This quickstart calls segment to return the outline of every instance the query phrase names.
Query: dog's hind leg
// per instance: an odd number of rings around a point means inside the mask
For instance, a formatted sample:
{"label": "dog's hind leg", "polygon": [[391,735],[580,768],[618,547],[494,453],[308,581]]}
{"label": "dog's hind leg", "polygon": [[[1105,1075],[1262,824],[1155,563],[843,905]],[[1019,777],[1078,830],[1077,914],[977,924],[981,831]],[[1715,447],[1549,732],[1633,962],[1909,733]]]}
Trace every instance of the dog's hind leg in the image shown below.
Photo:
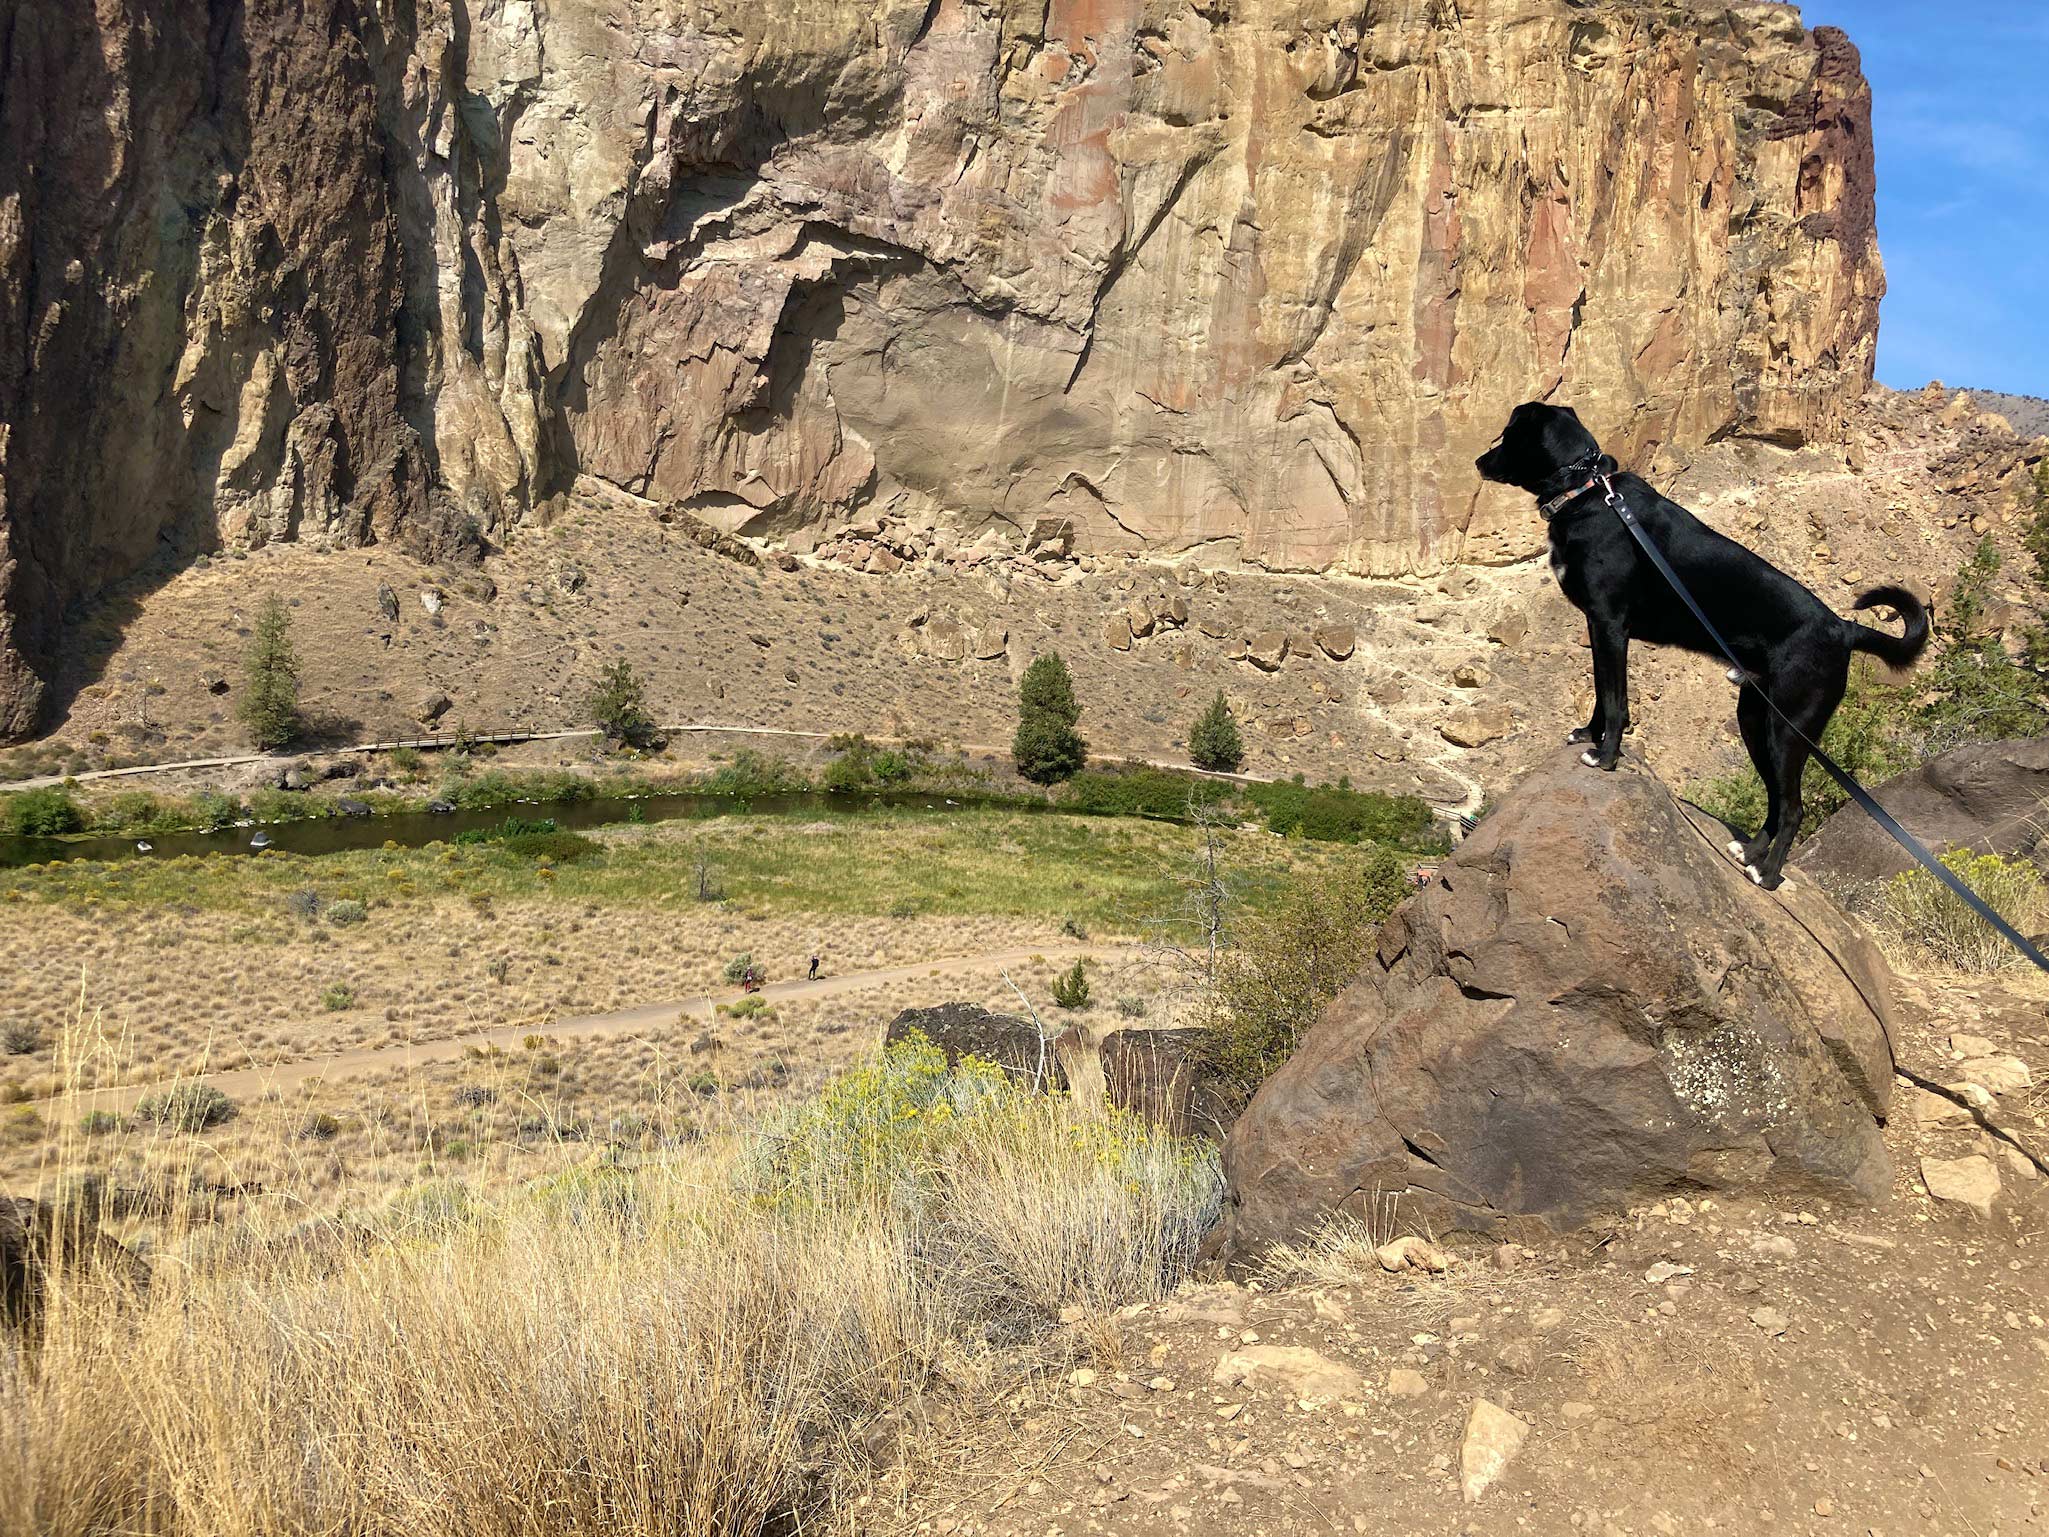
{"label": "dog's hind leg", "polygon": [[1808,742],[1819,742],[1846,689],[1849,656],[1846,646],[1837,653],[1809,653],[1798,667],[1786,669],[1773,675],[1780,690],[1775,696],[1798,730],[1779,719],[1771,723],[1770,755],[1773,773],[1767,784],[1776,782],[1778,793],[1778,821],[1762,859],[1749,862],[1751,877],[1769,890],[1781,885],[1783,866],[1800,829],[1803,810],[1802,778],[1811,754]]}
{"label": "dog's hind leg", "polygon": [[1752,838],[1731,840],[1727,849],[1745,867],[1756,865],[1770,845],[1780,815],[1780,798],[1771,760],[1771,720],[1769,708],[1755,688],[1746,687],[1738,697],[1737,720],[1741,736],[1757,774],[1767,792],[1767,812],[1763,822]]}
{"label": "dog's hind leg", "polygon": [[1769,890],[1781,886],[1783,865],[1798,832],[1803,812],[1802,780],[1809,755],[1807,744],[1781,722],[1773,723],[1770,748],[1771,772],[1766,782],[1771,791],[1775,821],[1760,857],[1746,861],[1747,872],[1754,882]]}

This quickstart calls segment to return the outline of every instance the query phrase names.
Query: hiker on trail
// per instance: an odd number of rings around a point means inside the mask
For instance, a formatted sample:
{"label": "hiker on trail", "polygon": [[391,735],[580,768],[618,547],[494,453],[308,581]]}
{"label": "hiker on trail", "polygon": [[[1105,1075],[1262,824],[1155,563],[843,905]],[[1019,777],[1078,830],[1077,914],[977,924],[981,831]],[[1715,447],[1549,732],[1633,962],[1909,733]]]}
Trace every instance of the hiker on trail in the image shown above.
{"label": "hiker on trail", "polygon": [[809,960],[809,967],[806,980],[818,980],[821,956],[812,953]]}

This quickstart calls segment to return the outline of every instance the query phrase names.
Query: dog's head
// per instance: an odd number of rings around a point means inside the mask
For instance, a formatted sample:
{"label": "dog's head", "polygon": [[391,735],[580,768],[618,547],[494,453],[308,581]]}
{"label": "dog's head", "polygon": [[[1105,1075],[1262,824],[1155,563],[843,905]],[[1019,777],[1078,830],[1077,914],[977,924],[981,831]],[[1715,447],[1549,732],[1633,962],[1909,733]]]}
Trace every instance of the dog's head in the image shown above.
{"label": "dog's head", "polygon": [[1539,494],[1562,468],[1599,454],[1599,445],[1570,407],[1559,407],[1539,402],[1527,402],[1515,407],[1495,446],[1477,458],[1476,467],[1483,478]]}

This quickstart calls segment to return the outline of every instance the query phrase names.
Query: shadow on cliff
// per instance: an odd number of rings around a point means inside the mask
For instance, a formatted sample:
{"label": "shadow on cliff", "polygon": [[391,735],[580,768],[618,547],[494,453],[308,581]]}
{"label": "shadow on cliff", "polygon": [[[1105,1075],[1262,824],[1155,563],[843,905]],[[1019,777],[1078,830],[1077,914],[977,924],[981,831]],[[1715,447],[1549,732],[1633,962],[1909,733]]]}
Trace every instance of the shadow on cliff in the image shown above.
{"label": "shadow on cliff", "polygon": [[0,293],[50,323],[0,325],[0,422],[7,430],[5,527],[16,556],[0,610],[12,616],[27,685],[9,698],[0,665],[0,732],[48,732],[66,720],[83,690],[100,681],[144,597],[214,542],[212,506],[195,488],[208,485],[234,432],[207,425],[188,431],[172,381],[185,343],[184,313],[205,227],[247,158],[247,69],[239,5],[152,20],[153,46],[110,50],[90,7],[55,6],[8,16],[0,28],[6,94],[24,104],[15,121],[34,126],[0,161],[0,200],[18,198],[30,237],[19,249],[22,267],[0,273]]}
{"label": "shadow on cliff", "polygon": [[[138,668],[115,671],[115,660],[132,628],[144,617],[146,600],[200,557],[196,554],[188,558],[166,558],[72,606],[64,617],[47,683],[41,734],[60,735],[85,691],[101,685],[115,699],[119,734],[138,741],[162,741],[161,723],[152,719],[149,702],[156,695],[153,685],[166,681]],[[364,725],[361,718],[328,708],[309,710],[295,747],[316,751],[349,747],[363,739]],[[234,642],[232,652],[223,658],[224,665],[192,662],[197,670],[217,665],[225,678],[237,679],[251,631],[244,621],[223,635]],[[221,699],[223,720],[232,715],[232,697]]]}
{"label": "shadow on cliff", "polygon": [[[45,691],[38,731],[54,735],[65,725],[83,692],[109,679],[112,662],[128,632],[144,613],[144,600],[174,574],[167,569],[134,576],[68,607],[59,623],[52,666],[47,669]],[[134,684],[139,691],[147,688],[146,680],[138,676],[111,679],[118,684]]]}

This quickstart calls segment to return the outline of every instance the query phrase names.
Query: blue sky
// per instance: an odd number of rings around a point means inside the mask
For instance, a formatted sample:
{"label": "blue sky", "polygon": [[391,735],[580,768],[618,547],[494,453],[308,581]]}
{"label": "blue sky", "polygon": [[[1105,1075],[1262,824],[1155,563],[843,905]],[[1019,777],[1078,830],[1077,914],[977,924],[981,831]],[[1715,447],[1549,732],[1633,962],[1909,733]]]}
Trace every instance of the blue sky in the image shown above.
{"label": "blue sky", "polygon": [[1808,0],[1800,6],[1807,25],[1836,25],[1858,45],[1874,97],[1879,237],[1890,285],[1882,310],[1877,375],[1887,385],[1906,390],[1938,377],[1947,384],[2049,396],[2049,0]]}

